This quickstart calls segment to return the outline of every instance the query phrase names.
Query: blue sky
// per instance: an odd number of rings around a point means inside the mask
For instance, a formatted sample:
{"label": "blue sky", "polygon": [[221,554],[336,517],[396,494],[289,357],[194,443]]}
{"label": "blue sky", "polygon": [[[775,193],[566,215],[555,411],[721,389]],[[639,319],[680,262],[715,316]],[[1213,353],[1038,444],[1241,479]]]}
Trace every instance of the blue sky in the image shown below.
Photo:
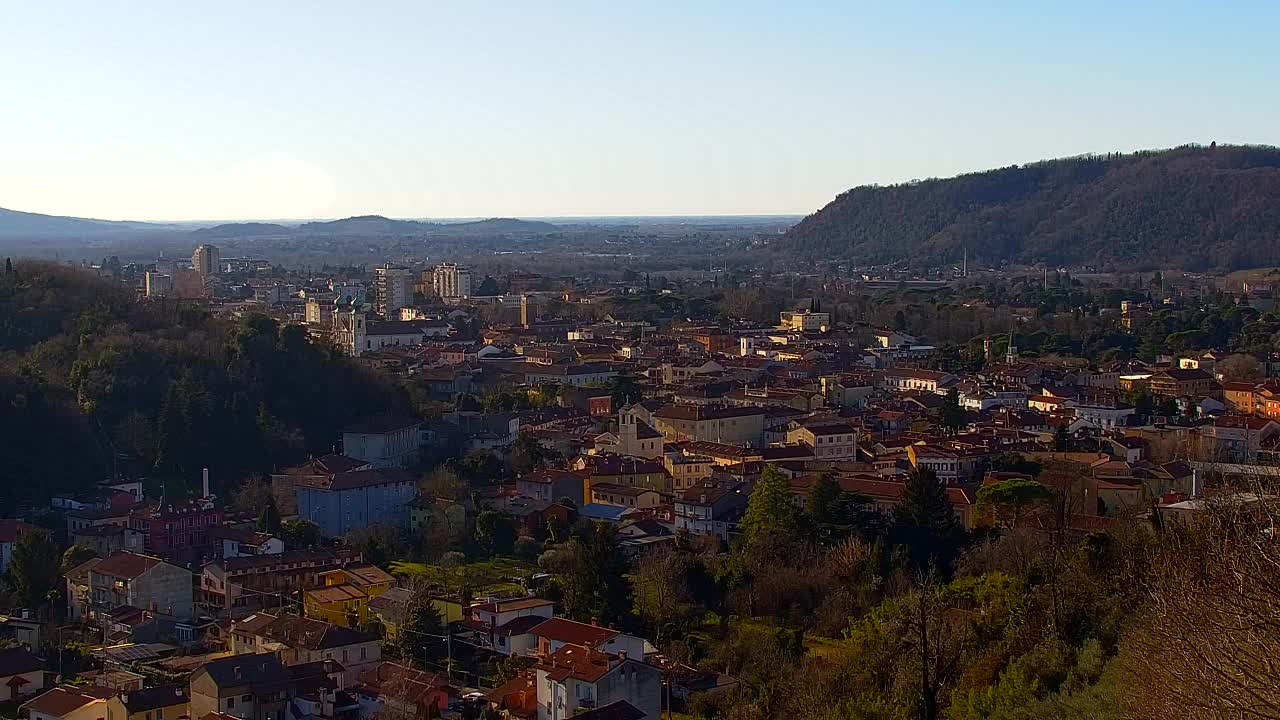
{"label": "blue sky", "polygon": [[1275,39],[1280,3],[692,2],[326,2],[106,3],[0,2],[0,207],[116,219],[205,219],[332,217],[369,213],[408,217],[808,213],[851,186],[940,176],[1057,156],[1215,141],[1280,144],[1280,43]]}

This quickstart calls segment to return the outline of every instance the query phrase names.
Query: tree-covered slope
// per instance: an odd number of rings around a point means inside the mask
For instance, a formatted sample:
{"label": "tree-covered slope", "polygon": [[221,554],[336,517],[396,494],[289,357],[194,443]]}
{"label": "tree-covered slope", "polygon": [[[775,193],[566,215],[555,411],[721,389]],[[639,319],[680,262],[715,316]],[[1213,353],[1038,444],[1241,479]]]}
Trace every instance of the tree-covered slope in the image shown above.
{"label": "tree-covered slope", "polygon": [[775,252],[810,259],[881,263],[909,260],[914,264],[959,262],[966,248],[971,262],[989,266],[1002,262],[1076,264],[1131,268],[1180,266],[1187,269],[1234,268],[1280,265],[1280,149],[1260,146],[1218,146],[1056,160],[886,187],[860,187],[847,191],[797,225],[772,246]]}
{"label": "tree-covered slope", "polygon": [[0,432],[7,454],[0,471],[0,506],[7,514],[20,507],[47,505],[50,494],[87,489],[113,471],[191,486],[208,467],[219,491],[246,477],[332,451],[342,427],[355,418],[381,411],[407,412],[405,394],[353,364],[335,348],[309,342],[302,327],[282,325],[260,314],[236,322],[212,316],[199,305],[169,301],[136,302],[130,288],[72,267],[21,260],[0,274]]}

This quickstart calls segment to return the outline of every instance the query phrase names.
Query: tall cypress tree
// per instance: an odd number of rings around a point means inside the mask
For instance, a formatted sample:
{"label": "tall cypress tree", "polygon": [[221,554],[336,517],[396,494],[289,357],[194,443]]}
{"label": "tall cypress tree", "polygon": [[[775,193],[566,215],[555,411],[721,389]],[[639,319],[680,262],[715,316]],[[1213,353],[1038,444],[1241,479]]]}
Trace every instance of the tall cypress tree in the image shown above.
{"label": "tall cypress tree", "polygon": [[895,524],[899,543],[908,546],[913,564],[919,569],[925,569],[932,565],[945,575],[949,573],[963,539],[963,530],[947,497],[946,487],[932,470],[917,469],[910,474],[905,484],[902,500],[895,511]]}
{"label": "tall cypress tree", "polygon": [[277,536],[281,533],[281,517],[273,495],[268,495],[268,498],[257,519],[257,528],[258,532],[266,533]]}
{"label": "tall cypress tree", "polygon": [[800,514],[786,477],[774,465],[766,465],[761,478],[751,491],[746,511],[740,524],[743,535],[743,544],[748,547],[755,538],[766,533],[778,531],[794,533],[799,529]]}

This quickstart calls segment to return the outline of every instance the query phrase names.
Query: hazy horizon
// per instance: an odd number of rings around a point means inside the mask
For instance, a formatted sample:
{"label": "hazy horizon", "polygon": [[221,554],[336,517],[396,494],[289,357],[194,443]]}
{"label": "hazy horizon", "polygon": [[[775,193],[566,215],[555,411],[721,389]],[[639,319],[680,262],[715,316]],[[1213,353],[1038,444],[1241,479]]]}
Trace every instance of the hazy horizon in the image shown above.
{"label": "hazy horizon", "polygon": [[898,183],[1074,155],[1171,147],[1188,143],[1280,144],[1279,99],[1267,92],[1280,58],[1272,33],[1280,7],[1261,3],[1165,3],[1157,11],[1085,2],[1062,7],[926,2],[911,5],[718,3],[617,6],[587,3],[461,5],[388,1],[358,8],[288,2],[149,7],[136,12],[90,3],[14,4],[0,27],[0,74],[7,92],[0,134],[9,140],[0,172],[0,206],[27,212],[116,220],[211,223],[260,218],[331,219],[370,214],[401,218],[804,216],[855,185]]}

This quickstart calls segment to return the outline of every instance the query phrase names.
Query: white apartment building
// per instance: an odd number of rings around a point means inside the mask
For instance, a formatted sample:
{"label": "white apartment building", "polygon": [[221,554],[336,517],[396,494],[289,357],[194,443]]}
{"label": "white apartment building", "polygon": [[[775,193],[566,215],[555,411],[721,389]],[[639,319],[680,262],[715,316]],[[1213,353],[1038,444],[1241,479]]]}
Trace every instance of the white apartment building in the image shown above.
{"label": "white apartment building", "polygon": [[374,285],[375,295],[375,311],[381,319],[394,320],[399,318],[401,308],[411,304],[413,293],[413,280],[407,267],[388,263],[375,269]]}
{"label": "white apartment building", "polygon": [[469,298],[472,293],[472,275],[470,270],[453,263],[443,263],[433,269],[433,289],[436,295],[442,298]]}

